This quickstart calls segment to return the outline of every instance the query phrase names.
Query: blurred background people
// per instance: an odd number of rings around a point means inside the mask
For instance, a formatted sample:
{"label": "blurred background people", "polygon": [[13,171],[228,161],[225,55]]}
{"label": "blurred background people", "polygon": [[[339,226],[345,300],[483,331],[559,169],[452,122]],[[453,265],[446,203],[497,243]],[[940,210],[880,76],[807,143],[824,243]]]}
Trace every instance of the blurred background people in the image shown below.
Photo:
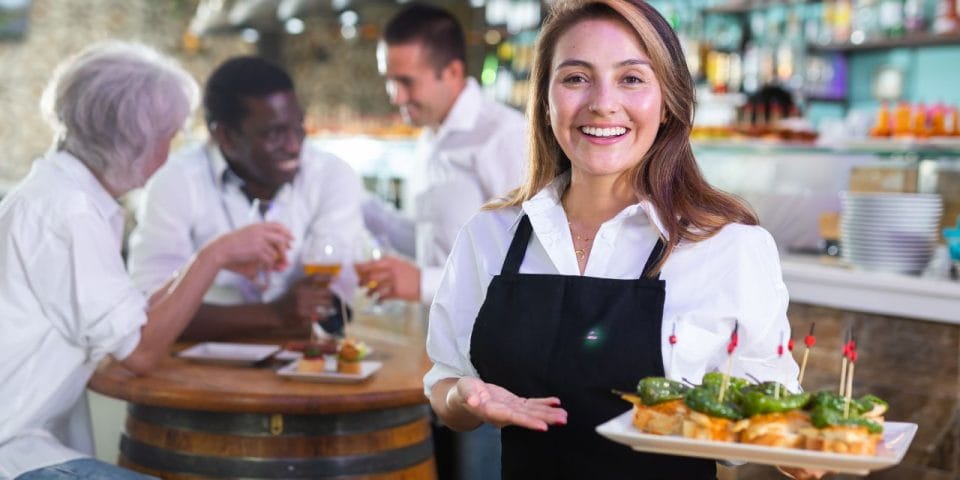
{"label": "blurred background people", "polygon": [[0,203],[0,354],[0,470],[0,478],[145,478],[138,474],[89,458],[93,451],[85,387],[99,361],[109,354],[135,373],[146,373],[167,355],[172,344],[196,311],[204,293],[220,270],[226,267],[243,276],[284,268],[291,235],[281,224],[265,222],[209,239],[180,265],[175,274],[160,280],[149,299],[130,281],[121,258],[123,215],[116,198],[144,183],[166,160],[171,140],[184,124],[195,104],[197,86],[190,76],[166,57],[143,45],[116,42],[94,45],[60,65],[43,94],[43,109],[56,131],[52,148],[33,164],[30,174]]}
{"label": "blurred background people", "polygon": [[[377,53],[378,69],[385,78],[388,95],[407,123],[423,128],[416,147],[416,164],[410,187],[415,195],[414,220],[405,219],[374,198],[364,204],[364,221],[371,232],[397,246],[415,244],[415,263],[394,255],[359,265],[360,279],[383,299],[397,298],[431,304],[443,269],[459,229],[487,202],[503,196],[521,184],[525,170],[526,126],[522,114],[511,108],[485,98],[476,80],[467,75],[465,38],[461,25],[451,13],[438,7],[415,3],[401,10],[386,24]],[[468,479],[493,479],[499,477],[499,432],[489,426],[469,433],[453,435],[443,427],[436,430],[438,465],[442,474]],[[447,473],[451,463],[455,472]]]}
{"label": "blurred background people", "polygon": [[414,3],[404,8],[386,24],[377,53],[378,68],[385,78],[388,95],[407,123],[423,128],[416,147],[416,164],[409,188],[414,192],[414,220],[401,217],[382,202],[371,198],[364,205],[364,219],[368,229],[380,238],[385,238],[400,252],[415,253],[416,264],[393,256],[365,266],[366,278],[375,281],[381,298],[399,298],[428,304],[432,301],[442,269],[459,229],[487,201],[500,197],[521,184],[525,170],[526,126],[522,114],[511,108],[485,98],[476,80],[467,76],[464,32],[459,22],[451,13],[438,7]]}
{"label": "blurred background people", "polygon": [[363,188],[358,176],[343,160],[305,144],[304,115],[289,75],[273,62],[247,55],[224,61],[211,75],[204,90],[203,107],[211,141],[184,149],[168,162],[147,185],[137,216],[138,225],[131,236],[129,266],[132,276],[143,291],[149,291],[178,269],[209,239],[251,223],[266,220],[277,221],[288,227],[295,237],[289,266],[279,273],[259,275],[251,280],[230,272],[221,273],[183,336],[194,340],[257,335],[306,334],[313,320],[318,320],[333,333],[342,327],[341,299],[350,300],[357,280],[352,269],[344,269],[331,287],[328,280],[304,275],[304,255],[322,255],[324,247],[329,250],[328,262],[350,261],[350,245],[363,234],[361,203]]}

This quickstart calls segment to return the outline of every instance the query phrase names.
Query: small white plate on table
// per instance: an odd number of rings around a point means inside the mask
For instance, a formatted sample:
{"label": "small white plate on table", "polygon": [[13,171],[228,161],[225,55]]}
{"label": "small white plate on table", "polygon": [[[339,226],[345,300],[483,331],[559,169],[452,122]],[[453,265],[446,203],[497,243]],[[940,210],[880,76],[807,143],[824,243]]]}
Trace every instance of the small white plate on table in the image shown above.
{"label": "small white plate on table", "polygon": [[192,361],[225,365],[237,366],[252,365],[258,362],[265,360],[281,349],[278,345],[213,342],[203,342],[192,346],[178,353],[179,357]]}
{"label": "small white plate on table", "polygon": [[382,367],[382,362],[378,361],[364,360],[360,362],[360,372],[356,374],[342,373],[334,371],[328,372],[301,372],[297,371],[297,366],[299,362],[294,362],[283,367],[276,371],[278,375],[292,379],[325,383],[354,383],[361,382],[369,378]]}
{"label": "small white plate on table", "polygon": [[630,410],[597,427],[598,433],[616,442],[625,444],[637,451],[712,459],[745,461],[750,463],[803,468],[861,475],[867,475],[870,471],[891,467],[901,462],[917,430],[917,424],[885,421],[883,437],[875,455],[854,455],[736,443],[693,439],[677,436],[665,436],[642,433],[632,425],[633,410]]}

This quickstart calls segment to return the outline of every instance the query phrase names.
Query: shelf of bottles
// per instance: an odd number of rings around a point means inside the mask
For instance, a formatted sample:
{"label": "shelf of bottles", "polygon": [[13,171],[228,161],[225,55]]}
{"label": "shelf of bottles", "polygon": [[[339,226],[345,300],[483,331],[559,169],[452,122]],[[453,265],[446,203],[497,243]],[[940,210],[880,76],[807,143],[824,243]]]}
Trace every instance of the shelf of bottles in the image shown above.
{"label": "shelf of bottles", "polygon": [[484,59],[480,80],[485,90],[495,99],[523,110],[527,102],[530,72],[537,33],[543,14],[542,6],[538,0],[486,0],[485,20],[488,29],[484,37],[489,49]]}
{"label": "shelf of bottles", "polygon": [[734,92],[754,93],[766,84],[778,84],[795,93],[800,100],[845,101],[847,94],[846,53],[861,50],[951,44],[960,44],[960,0],[823,0],[819,1],[671,0],[656,0],[652,2],[671,23],[682,41],[691,73],[715,93]]}

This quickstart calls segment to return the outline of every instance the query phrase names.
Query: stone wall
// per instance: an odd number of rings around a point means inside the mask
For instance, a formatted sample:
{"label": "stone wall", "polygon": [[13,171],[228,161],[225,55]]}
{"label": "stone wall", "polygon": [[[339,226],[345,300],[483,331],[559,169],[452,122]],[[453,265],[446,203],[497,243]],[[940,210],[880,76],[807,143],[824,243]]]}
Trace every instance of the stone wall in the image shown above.
{"label": "stone wall", "polygon": [[[854,312],[794,303],[788,308],[794,339],[800,341],[812,322],[816,322],[816,344],[810,355],[804,386],[805,390],[839,389],[841,343],[845,331],[852,330],[856,338],[858,354],[854,384],[854,396],[873,393],[890,402],[887,420],[917,423],[920,427],[902,465],[869,475],[870,479],[953,480],[960,478],[960,326]],[[769,467],[747,465],[725,472],[722,478],[760,480],[786,478]],[[830,479],[863,478],[837,474]],[[802,350],[801,346],[794,351],[799,361]]]}

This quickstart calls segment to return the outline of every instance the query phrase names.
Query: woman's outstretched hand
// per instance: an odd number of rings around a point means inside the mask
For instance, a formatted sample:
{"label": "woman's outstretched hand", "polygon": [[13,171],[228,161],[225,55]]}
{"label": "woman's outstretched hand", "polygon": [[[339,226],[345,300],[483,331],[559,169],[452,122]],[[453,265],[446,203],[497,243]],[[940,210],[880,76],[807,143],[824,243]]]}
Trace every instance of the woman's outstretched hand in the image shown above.
{"label": "woman's outstretched hand", "polygon": [[567,421],[567,413],[560,405],[560,401],[557,397],[537,398],[522,398],[503,388],[483,381],[474,377],[462,377],[457,382],[455,387],[449,390],[447,399],[448,405],[452,402],[462,402],[461,408],[485,422],[500,428],[510,425],[515,425],[534,430],[546,431],[550,425],[565,425]]}

